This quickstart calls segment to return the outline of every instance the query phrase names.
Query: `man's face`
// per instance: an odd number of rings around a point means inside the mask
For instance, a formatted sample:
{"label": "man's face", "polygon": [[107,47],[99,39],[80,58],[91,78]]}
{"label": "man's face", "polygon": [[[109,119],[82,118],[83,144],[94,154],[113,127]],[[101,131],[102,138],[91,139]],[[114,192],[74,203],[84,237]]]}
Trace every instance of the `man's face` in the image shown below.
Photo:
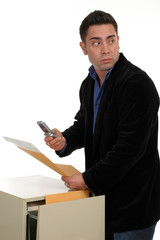
{"label": "man's face", "polygon": [[89,27],[85,42],[81,42],[80,45],[85,55],[88,55],[88,57],[90,61],[93,65],[97,74],[101,74],[103,72],[102,71],[106,74],[113,65],[118,61],[119,57],[119,38],[112,24],[103,24],[101,25],[94,25]]}

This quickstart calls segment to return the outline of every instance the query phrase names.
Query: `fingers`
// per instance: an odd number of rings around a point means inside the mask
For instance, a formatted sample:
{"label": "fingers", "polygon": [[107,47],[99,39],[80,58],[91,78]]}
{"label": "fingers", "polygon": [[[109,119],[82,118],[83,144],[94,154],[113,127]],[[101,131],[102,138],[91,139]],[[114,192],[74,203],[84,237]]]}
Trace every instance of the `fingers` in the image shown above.
{"label": "fingers", "polygon": [[72,187],[71,177],[67,177],[63,176],[61,177],[62,181],[64,181],[65,186],[71,189]]}
{"label": "fingers", "polygon": [[62,133],[57,129],[55,127],[52,131],[55,135],[59,137],[63,137]]}
{"label": "fingers", "polygon": [[46,136],[45,141],[48,146],[56,151],[60,151],[61,150],[65,147],[65,143],[66,141],[64,137],[58,137],[54,139],[51,137],[47,137]]}
{"label": "fingers", "polygon": [[67,181],[69,177],[62,176],[62,178],[61,176],[62,181],[67,182]]}
{"label": "fingers", "polygon": [[57,136],[56,138],[50,137],[45,137],[45,139],[44,139],[46,143],[48,146],[56,151],[61,151],[65,146],[66,140],[63,136],[61,132],[57,129],[56,128],[51,131]]}
{"label": "fingers", "polygon": [[69,188],[70,188],[68,180],[69,180],[69,177],[65,177],[63,176],[61,177],[62,181],[64,181],[65,186]]}
{"label": "fingers", "polygon": [[61,178],[63,182],[64,180],[64,184],[69,188],[73,190],[84,190],[88,189],[88,187],[85,183],[85,182],[81,173],[77,173],[73,175],[68,177],[62,176]]}

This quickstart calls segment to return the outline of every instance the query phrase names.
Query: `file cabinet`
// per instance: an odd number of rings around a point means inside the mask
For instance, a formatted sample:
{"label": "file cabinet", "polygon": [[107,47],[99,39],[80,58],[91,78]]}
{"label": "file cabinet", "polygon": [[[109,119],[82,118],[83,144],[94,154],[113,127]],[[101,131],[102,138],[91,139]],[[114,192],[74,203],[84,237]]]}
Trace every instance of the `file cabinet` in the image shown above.
{"label": "file cabinet", "polygon": [[61,180],[51,178],[43,176],[30,176],[28,177],[24,177],[16,178],[0,181],[0,240],[60,240],[64,239],[75,240],[105,240],[105,203],[104,196],[93,197],[56,203],[45,205],[45,195],[67,192],[69,188],[66,188]]}

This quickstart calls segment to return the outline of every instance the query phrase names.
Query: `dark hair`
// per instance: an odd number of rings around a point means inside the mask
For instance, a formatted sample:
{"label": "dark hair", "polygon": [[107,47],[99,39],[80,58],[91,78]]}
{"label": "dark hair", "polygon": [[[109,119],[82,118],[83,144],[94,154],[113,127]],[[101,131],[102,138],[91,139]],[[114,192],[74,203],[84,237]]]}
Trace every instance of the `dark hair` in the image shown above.
{"label": "dark hair", "polygon": [[93,25],[108,24],[112,24],[114,27],[117,34],[118,32],[118,26],[114,18],[108,13],[101,11],[97,11],[97,10],[95,11],[90,13],[82,22],[80,26],[80,36],[82,41],[85,42],[85,40],[87,33],[89,27]]}

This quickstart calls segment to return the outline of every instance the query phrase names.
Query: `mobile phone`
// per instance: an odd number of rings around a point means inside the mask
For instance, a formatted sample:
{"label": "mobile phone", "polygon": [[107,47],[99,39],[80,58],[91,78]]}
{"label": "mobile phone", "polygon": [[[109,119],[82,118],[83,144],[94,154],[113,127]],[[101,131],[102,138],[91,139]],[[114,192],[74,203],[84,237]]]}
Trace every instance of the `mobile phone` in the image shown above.
{"label": "mobile phone", "polygon": [[38,121],[37,123],[44,133],[46,137],[47,135],[47,137],[50,136],[54,138],[58,137],[51,131],[51,130],[47,125],[46,123],[42,121]]}

